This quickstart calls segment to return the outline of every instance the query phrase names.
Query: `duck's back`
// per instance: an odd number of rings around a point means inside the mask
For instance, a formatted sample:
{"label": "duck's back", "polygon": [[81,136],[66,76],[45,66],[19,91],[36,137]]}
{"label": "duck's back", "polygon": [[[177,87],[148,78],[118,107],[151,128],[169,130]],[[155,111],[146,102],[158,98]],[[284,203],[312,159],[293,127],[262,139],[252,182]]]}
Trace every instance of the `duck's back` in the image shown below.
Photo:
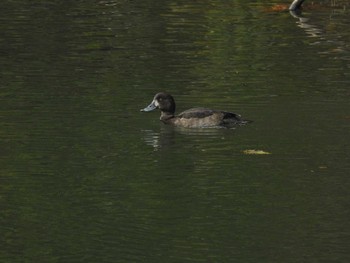
{"label": "duck's back", "polygon": [[212,115],[217,111],[205,108],[192,108],[190,109],[189,109],[180,113],[177,117],[182,118],[188,119],[191,118],[204,118]]}
{"label": "duck's back", "polygon": [[205,108],[192,108],[181,113],[174,119],[175,125],[186,127],[213,127],[217,126],[228,127],[238,124],[243,121],[239,115],[234,113],[216,110],[213,110]]}

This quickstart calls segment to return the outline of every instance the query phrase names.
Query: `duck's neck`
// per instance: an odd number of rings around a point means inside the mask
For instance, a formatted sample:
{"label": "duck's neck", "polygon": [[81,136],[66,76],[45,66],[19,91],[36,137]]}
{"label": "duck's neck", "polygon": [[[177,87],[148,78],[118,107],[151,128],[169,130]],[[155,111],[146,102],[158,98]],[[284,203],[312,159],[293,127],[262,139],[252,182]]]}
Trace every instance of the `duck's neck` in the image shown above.
{"label": "duck's neck", "polygon": [[166,112],[162,111],[161,114],[160,120],[164,122],[168,122],[170,119],[174,118],[174,113],[168,112]]}

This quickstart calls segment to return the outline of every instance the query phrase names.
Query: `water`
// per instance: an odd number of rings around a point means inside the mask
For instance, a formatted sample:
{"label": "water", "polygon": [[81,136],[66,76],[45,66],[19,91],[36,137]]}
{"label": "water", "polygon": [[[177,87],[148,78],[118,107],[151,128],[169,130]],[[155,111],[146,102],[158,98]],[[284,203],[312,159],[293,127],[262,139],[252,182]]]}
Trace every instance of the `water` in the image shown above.
{"label": "water", "polygon": [[[348,3],[339,1],[331,8],[329,1],[321,1],[321,6],[307,9],[297,18],[286,12],[274,12],[273,5],[254,1],[207,2],[159,1],[144,1],[137,3],[126,1],[41,1],[37,3],[19,0],[6,2],[1,9],[0,38],[1,65],[0,104],[0,161],[1,165],[0,184],[0,262],[349,262],[348,244],[349,240],[349,126],[350,41]],[[198,106],[234,111],[255,122],[233,130],[219,129],[182,129],[165,126],[159,122],[159,112],[140,113],[139,109],[146,107],[158,91],[167,91],[175,97],[179,111]],[[257,155],[245,154],[245,150],[260,150],[271,154]]]}

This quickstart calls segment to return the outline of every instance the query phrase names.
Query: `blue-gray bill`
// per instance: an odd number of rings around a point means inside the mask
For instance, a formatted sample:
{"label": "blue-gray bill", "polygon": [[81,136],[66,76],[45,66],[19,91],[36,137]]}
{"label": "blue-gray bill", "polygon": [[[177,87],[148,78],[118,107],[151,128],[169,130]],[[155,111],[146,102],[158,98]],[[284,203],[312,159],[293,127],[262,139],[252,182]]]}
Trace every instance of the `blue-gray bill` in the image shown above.
{"label": "blue-gray bill", "polygon": [[157,103],[153,100],[150,105],[149,104],[146,108],[139,110],[142,112],[147,112],[155,110],[157,108],[156,104]]}

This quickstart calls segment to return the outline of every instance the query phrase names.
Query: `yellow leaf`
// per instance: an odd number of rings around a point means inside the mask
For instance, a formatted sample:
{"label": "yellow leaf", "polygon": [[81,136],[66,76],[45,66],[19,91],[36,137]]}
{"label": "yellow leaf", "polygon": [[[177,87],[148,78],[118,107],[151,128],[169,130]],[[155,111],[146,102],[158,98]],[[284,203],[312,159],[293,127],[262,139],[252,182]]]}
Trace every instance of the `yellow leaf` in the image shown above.
{"label": "yellow leaf", "polygon": [[244,154],[255,155],[264,155],[271,154],[271,153],[261,150],[249,149],[251,150],[244,150],[243,152]]}

